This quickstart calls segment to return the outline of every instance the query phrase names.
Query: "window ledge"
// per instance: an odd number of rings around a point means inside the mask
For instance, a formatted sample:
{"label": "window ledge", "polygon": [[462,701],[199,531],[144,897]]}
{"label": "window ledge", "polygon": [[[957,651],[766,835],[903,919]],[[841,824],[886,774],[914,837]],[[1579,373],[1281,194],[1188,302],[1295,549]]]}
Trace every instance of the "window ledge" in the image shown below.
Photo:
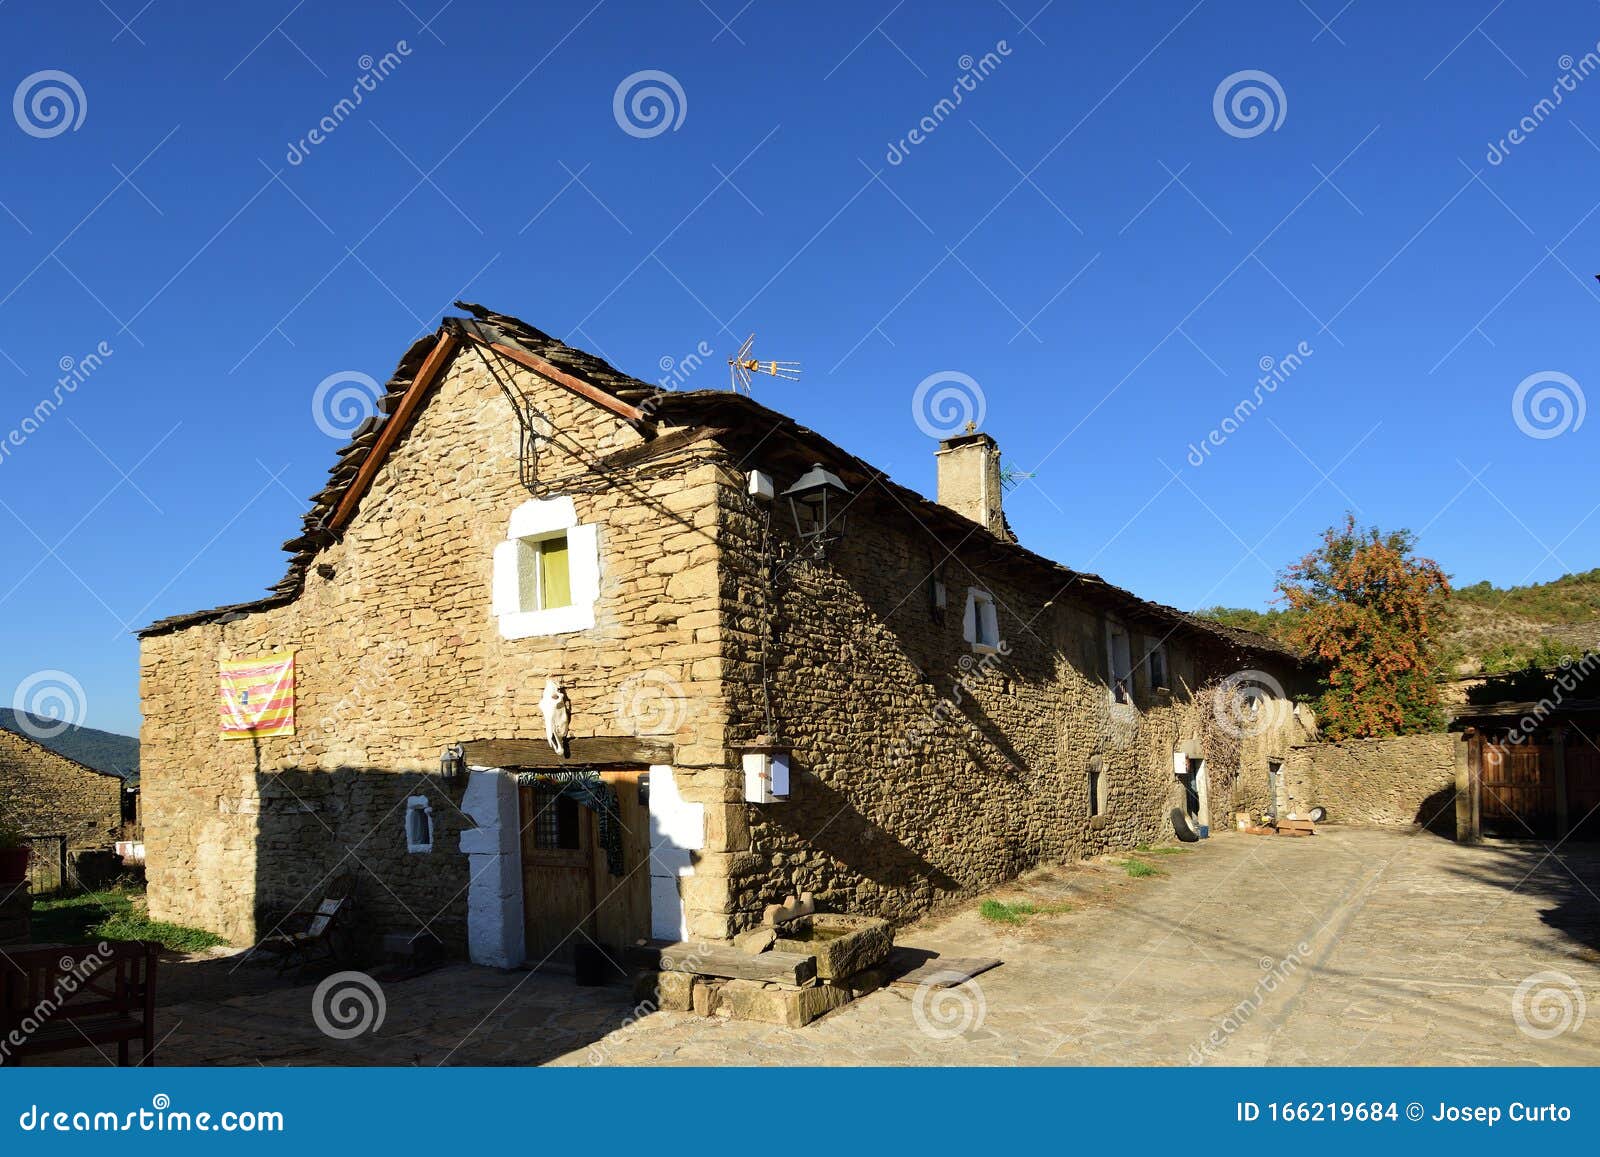
{"label": "window ledge", "polygon": [[501,637],[507,639],[518,639],[578,632],[591,629],[596,625],[593,604],[585,604],[535,611],[515,612],[497,615]]}
{"label": "window ledge", "polygon": [[1109,816],[1103,813],[1090,817],[1088,826],[1090,831],[1100,830],[1108,826],[1109,820]]}

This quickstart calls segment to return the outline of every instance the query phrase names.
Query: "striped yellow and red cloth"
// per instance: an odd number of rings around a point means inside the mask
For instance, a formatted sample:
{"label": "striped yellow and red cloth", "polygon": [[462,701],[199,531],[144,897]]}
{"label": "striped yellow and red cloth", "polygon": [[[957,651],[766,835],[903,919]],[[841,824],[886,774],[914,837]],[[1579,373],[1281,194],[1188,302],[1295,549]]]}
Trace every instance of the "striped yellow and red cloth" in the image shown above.
{"label": "striped yellow and red cloth", "polygon": [[219,664],[219,723],[222,739],[236,739],[293,735],[295,696],[294,650],[288,650],[263,656],[221,660]]}

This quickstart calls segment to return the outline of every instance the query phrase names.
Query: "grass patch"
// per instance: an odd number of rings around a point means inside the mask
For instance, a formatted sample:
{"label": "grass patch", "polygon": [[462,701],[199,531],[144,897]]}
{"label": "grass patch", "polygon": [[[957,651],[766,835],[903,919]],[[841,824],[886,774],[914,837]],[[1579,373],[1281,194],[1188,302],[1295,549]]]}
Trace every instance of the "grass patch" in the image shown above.
{"label": "grass patch", "polygon": [[1150,864],[1140,860],[1130,859],[1121,863],[1129,877],[1136,878],[1142,878],[1156,876],[1161,876],[1165,874]]}
{"label": "grass patch", "polygon": [[206,931],[149,919],[143,892],[115,889],[56,899],[36,900],[33,905],[32,937],[35,941],[77,944],[101,941],[151,940],[174,952],[194,952],[226,943],[224,938]]}
{"label": "grass patch", "polygon": [[1177,846],[1154,846],[1146,844],[1137,845],[1133,850],[1136,853],[1150,855],[1165,855],[1188,854],[1190,849]]}
{"label": "grass patch", "polygon": [[980,904],[979,913],[983,918],[994,922],[1015,925],[1022,925],[1027,917],[1035,915],[1052,915],[1061,914],[1071,911],[1071,904],[1061,903],[1038,905],[1025,901],[1012,902],[1008,903],[994,900],[985,900]]}

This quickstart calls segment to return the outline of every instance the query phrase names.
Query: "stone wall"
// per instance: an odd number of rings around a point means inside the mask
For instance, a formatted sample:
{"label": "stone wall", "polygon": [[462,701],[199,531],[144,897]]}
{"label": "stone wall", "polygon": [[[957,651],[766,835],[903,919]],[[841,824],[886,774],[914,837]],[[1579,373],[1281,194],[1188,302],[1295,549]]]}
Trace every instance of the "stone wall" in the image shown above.
{"label": "stone wall", "polygon": [[109,847],[120,831],[121,779],[104,774],[55,753],[28,738],[0,729],[0,817],[31,835],[65,835],[71,848],[93,849]]}
{"label": "stone wall", "polygon": [[[491,612],[491,562],[512,510],[530,497],[519,479],[519,429],[508,402],[473,349],[458,354],[411,428],[384,464],[340,542],[322,551],[294,604],[144,638],[141,653],[143,807],[152,916],[216,930],[238,943],[250,942],[281,913],[316,903],[333,873],[357,874],[359,918],[374,930],[430,928],[463,943],[468,861],[459,852],[460,790],[445,791],[436,776],[441,749],[461,740],[544,736],[538,701],[547,676],[560,677],[573,700],[573,735],[626,735],[668,728],[679,790],[714,813],[725,804],[727,778],[718,664],[720,632],[713,493],[722,475],[697,446],[638,466],[610,482],[587,467],[596,446],[624,449],[640,437],[612,414],[516,367],[497,365],[552,423],[556,439],[541,441],[534,468],[542,494],[572,494],[581,523],[598,523],[601,575],[595,627],[574,634],[506,640]],[[297,735],[226,742],[219,737],[216,708],[218,659],[296,649]],[[437,830],[433,853],[407,853],[403,801],[418,793],[431,796]],[[711,927],[726,926],[726,913],[712,911]]]}
{"label": "stone wall", "polygon": [[[1192,628],[1165,638],[1170,674],[1159,689],[1141,665],[1128,705],[1110,702],[1107,619],[1127,615],[1136,661],[1172,622],[1100,584],[1095,598],[1043,564],[1018,562],[978,531],[943,542],[894,495],[875,488],[851,504],[850,533],[825,562],[799,558],[787,512],[749,496],[746,471],[761,461],[731,438],[675,441],[676,449],[604,474],[591,469],[594,453],[632,448],[640,437],[608,411],[520,369],[499,364],[547,423],[532,473],[539,496],[570,495],[581,523],[599,525],[600,591],[593,628],[558,636],[505,640],[491,610],[492,558],[513,510],[529,497],[519,474],[519,428],[500,387],[471,348],[458,354],[377,477],[340,541],[321,552],[293,604],[144,638],[141,655],[143,802],[151,914],[251,942],[284,912],[314,905],[336,876],[357,876],[357,916],[369,931],[429,929],[450,943],[465,944],[469,884],[460,789],[445,790],[435,774],[443,747],[471,739],[542,738],[539,698],[547,676],[560,677],[572,699],[574,736],[658,735],[672,744],[671,781],[685,802],[704,806],[704,834],[678,883],[690,938],[723,937],[755,921],[765,904],[808,889],[829,909],[905,917],[1035,866],[1167,838],[1184,792],[1173,770],[1176,751],[1207,756],[1212,827],[1266,800],[1266,764],[1302,736],[1281,698],[1237,742],[1220,728],[1210,689],[1219,679],[1264,662]],[[296,650],[297,735],[224,742],[215,718],[219,659]],[[744,805],[737,744],[774,729],[796,743],[794,796],[784,805]],[[1004,647],[979,653],[962,636],[968,589],[976,585],[994,594]],[[419,793],[431,799],[436,828],[432,852],[407,851],[404,801]],[[1106,807],[1090,816],[1090,766],[1105,778]],[[936,569],[947,593],[942,610],[931,597]],[[781,490],[798,473],[773,465]],[[1286,664],[1267,681],[1290,684]]]}
{"label": "stone wall", "polygon": [[1383,826],[1422,826],[1454,838],[1458,737],[1442,733],[1300,745],[1292,750],[1285,767],[1286,808],[1303,816],[1315,805],[1328,810],[1328,822]]}
{"label": "stone wall", "polygon": [[[1147,666],[1135,671],[1132,705],[1111,704],[1104,610],[1081,599],[1059,573],[984,557],[992,548],[980,534],[943,542],[883,490],[861,494],[850,506],[848,533],[822,563],[799,557],[785,510],[766,511],[737,488],[724,492],[727,564],[737,580],[728,598],[728,673],[734,733],[744,739],[771,728],[795,744],[790,800],[749,808],[744,821],[749,852],[731,886],[741,922],[793,891],[810,890],[824,909],[906,918],[947,898],[989,887],[1041,862],[1073,859],[1172,837],[1171,811],[1184,797],[1173,767],[1178,748],[1216,748],[1213,681],[1255,664],[1191,632],[1167,638],[1169,688],[1152,688]],[[1287,702],[1277,699],[1233,754],[1209,762],[1212,826],[1228,825],[1235,806],[1257,806],[1266,799],[1268,755],[1283,758],[1300,732]],[[1004,655],[976,652],[962,634],[970,586],[984,586],[997,602]],[[1130,624],[1135,662],[1168,628],[1148,620]],[[1107,807],[1090,817],[1090,761],[1096,761],[1107,781]],[[781,560],[775,584],[760,554],[767,519]],[[766,720],[761,693],[764,649],[773,716]],[[945,607],[935,607],[934,577],[944,582]],[[762,624],[770,613],[774,635],[763,643]],[[1293,687],[1287,669],[1274,677]]]}

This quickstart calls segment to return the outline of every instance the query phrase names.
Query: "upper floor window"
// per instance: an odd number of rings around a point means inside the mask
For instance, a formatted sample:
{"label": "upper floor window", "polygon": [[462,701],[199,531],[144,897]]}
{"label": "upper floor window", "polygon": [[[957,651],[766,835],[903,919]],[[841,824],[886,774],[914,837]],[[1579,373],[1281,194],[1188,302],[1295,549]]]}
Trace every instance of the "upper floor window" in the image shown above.
{"label": "upper floor window", "polygon": [[506,539],[497,545],[494,552],[492,604],[502,637],[513,639],[567,633],[594,627],[594,606],[599,594],[598,526],[579,524],[571,497],[525,501],[511,514]]}
{"label": "upper floor window", "polygon": [[1170,674],[1167,651],[1163,643],[1158,640],[1147,640],[1146,666],[1151,690],[1170,688]]}
{"label": "upper floor window", "polygon": [[1112,702],[1121,704],[1132,703],[1132,671],[1131,644],[1128,629],[1117,623],[1108,621],[1107,628],[1108,670]]}
{"label": "upper floor window", "polygon": [[998,650],[1001,643],[997,611],[993,597],[986,591],[974,587],[969,589],[963,620],[963,637],[971,644],[974,651],[993,652]]}
{"label": "upper floor window", "polygon": [[568,535],[563,533],[549,537],[520,539],[521,549],[534,556],[523,561],[518,567],[519,589],[519,611],[546,610],[570,606],[572,602]]}

